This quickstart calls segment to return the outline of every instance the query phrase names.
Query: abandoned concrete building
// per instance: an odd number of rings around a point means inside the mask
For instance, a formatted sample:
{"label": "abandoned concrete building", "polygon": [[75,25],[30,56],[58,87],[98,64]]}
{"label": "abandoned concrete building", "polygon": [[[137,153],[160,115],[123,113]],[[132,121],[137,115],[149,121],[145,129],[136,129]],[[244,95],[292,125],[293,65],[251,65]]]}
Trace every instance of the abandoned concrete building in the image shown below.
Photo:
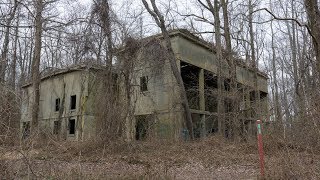
{"label": "abandoned concrete building", "polygon": [[[128,117],[124,125],[125,135],[128,140],[141,140],[153,137],[160,138],[188,138],[187,131],[185,127],[184,114],[179,93],[179,88],[174,77],[163,47],[163,40],[161,35],[145,38],[140,44],[138,52],[134,59],[133,68],[130,83],[132,88],[130,100],[133,106],[133,118]],[[71,140],[87,139],[96,136],[96,126],[94,108],[94,85],[96,73],[100,68],[84,66],[75,66],[75,67],[53,71],[42,78],[40,86],[40,101],[39,124],[53,134],[61,134],[63,138]],[[185,30],[172,30],[170,34],[170,38],[179,69],[184,83],[191,110],[195,137],[201,137],[218,131],[217,106],[217,84],[218,64],[216,56],[209,44]],[[240,123],[242,133],[254,133],[253,127],[255,118],[252,106],[254,102],[254,70],[243,63],[237,61],[236,70],[237,94],[239,101],[239,106],[237,118]],[[30,98],[33,87],[27,83],[23,88],[23,97],[21,121],[20,126],[23,134],[29,134],[31,115]],[[260,118],[266,118],[268,114],[268,97],[267,76],[259,70],[257,77],[258,90],[260,95],[259,106],[261,113]],[[223,63],[222,75],[224,76],[224,111],[228,114],[230,83],[230,77],[227,64]],[[123,57],[119,54],[117,66],[123,66],[122,61]],[[224,124],[223,131],[227,131],[228,125]],[[124,89],[122,81],[120,87]]]}

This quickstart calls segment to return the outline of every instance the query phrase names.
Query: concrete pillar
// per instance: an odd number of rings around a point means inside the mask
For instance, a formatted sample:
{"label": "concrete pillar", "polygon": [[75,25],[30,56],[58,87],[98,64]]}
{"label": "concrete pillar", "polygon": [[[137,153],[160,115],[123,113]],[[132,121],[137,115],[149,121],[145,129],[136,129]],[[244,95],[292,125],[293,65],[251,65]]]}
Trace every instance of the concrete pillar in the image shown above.
{"label": "concrete pillar", "polygon": [[198,77],[199,81],[199,110],[204,111],[205,111],[205,100],[204,85],[205,87],[204,80],[204,69],[201,69],[199,73],[199,79]]}
{"label": "concrete pillar", "polygon": [[[201,69],[199,73],[199,85],[198,83],[199,87],[199,110],[204,111],[205,111],[205,98],[204,85],[205,87],[204,78],[204,69]],[[201,128],[201,137],[204,137],[206,135],[205,120],[205,116],[203,113],[201,116],[200,114]]]}
{"label": "concrete pillar", "polygon": [[203,114],[200,115],[201,125],[201,137],[205,137],[206,135],[206,123],[205,125],[206,116]]}

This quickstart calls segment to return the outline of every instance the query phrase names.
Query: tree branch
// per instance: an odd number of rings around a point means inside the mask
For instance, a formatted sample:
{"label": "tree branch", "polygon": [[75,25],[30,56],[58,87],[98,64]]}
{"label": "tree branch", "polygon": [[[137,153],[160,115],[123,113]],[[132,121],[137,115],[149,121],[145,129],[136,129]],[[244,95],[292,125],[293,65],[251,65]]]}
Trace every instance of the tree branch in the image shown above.
{"label": "tree branch", "polygon": [[310,28],[307,24],[304,24],[297,20],[298,19],[290,18],[285,17],[287,18],[285,18],[279,17],[274,14],[269,10],[266,8],[260,8],[262,9],[258,9],[252,12],[252,14],[260,11],[265,11],[271,15],[274,19],[282,21],[293,21],[299,25],[301,27],[305,27],[307,30],[309,34],[312,38],[314,41],[318,43],[317,40],[313,34]]}
{"label": "tree branch", "polygon": [[158,18],[156,13],[150,9],[149,4],[145,1],[147,0],[142,0],[143,3],[145,7],[149,13],[155,20],[158,26],[160,27],[160,22],[159,18]]}

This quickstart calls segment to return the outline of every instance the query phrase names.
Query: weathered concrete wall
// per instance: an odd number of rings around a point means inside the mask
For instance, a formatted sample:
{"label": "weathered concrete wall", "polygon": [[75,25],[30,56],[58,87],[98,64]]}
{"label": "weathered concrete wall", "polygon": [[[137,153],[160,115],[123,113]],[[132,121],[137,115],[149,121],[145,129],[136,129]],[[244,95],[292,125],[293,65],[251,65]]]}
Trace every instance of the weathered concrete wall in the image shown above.
{"label": "weathered concrete wall", "polygon": [[[178,59],[196,66],[214,73],[217,74],[218,61],[215,54],[214,54],[207,49],[202,46],[198,44],[193,43],[189,40],[185,39],[186,38],[179,36],[175,36],[177,37],[172,38],[172,42],[174,49],[176,55]],[[223,63],[223,71],[225,76],[228,76],[227,65],[226,63]]]}
{"label": "weathered concrete wall", "polygon": [[[135,68],[132,83],[134,85],[134,96],[133,101],[135,105],[135,115],[153,115],[152,125],[153,131],[153,135],[158,138],[176,138],[180,137],[180,133],[182,125],[183,125],[181,107],[180,108],[181,100],[179,94],[179,89],[177,85],[176,81],[173,75],[168,59],[163,59],[164,54],[159,54],[155,55],[155,61],[151,62],[149,59],[145,59],[141,56],[143,53],[142,51],[141,54],[137,60],[135,64]],[[140,88],[140,78],[147,75],[148,79],[148,85],[147,83],[148,90],[142,92]],[[135,134],[135,130],[133,130],[133,134]],[[178,66],[181,63],[177,62]],[[134,121],[133,124],[137,124]]]}
{"label": "weathered concrete wall", "polygon": [[[179,60],[186,62],[201,68],[217,74],[218,61],[215,54],[205,47],[195,43],[181,36],[174,36],[171,41],[176,55]],[[241,66],[237,66],[236,70],[237,78],[237,82],[253,87],[254,85],[254,75],[253,71]],[[268,93],[267,84],[267,78],[259,74],[258,75],[258,86],[259,90]],[[222,67],[223,66],[222,72],[224,77],[229,77],[228,66],[224,60]]]}
{"label": "weathered concrete wall", "polygon": [[[140,56],[136,65],[133,84],[136,84],[135,91],[135,115],[146,115],[151,114],[155,115],[155,130],[160,137],[183,137],[181,133],[184,129],[184,114],[180,105],[181,101],[179,97],[179,89],[171,70],[170,64],[167,59],[160,67],[157,61],[153,62],[148,61],[148,62],[143,61],[143,57]],[[214,124],[214,113],[206,111],[205,103],[206,99],[204,93],[204,69],[217,75],[217,61],[214,53],[211,52],[208,48],[185,37],[180,35],[171,36],[171,41],[174,52],[177,58],[177,64],[180,70],[180,61],[186,62],[200,68],[198,85],[199,91],[199,109],[193,110],[194,116],[198,115],[199,122],[195,122],[196,126],[205,126],[205,124]],[[241,66],[237,66],[237,81],[243,85],[253,87],[254,85],[254,75],[252,71]],[[258,87],[260,91],[267,93],[267,78],[259,74],[258,77]],[[147,76],[150,78],[148,82],[148,91],[144,92],[140,92],[140,77]],[[267,114],[267,98],[261,101],[262,114]],[[224,62],[222,71],[224,76],[229,77],[227,63]],[[211,127],[206,131],[211,131],[217,127]],[[162,55],[158,55],[160,59]]]}
{"label": "weathered concrete wall", "polygon": [[[94,133],[94,121],[93,114],[87,113],[86,108],[91,106],[87,102],[86,98],[88,97],[88,71],[83,70],[79,71],[74,71],[56,75],[52,77],[42,80],[40,85],[40,89],[39,124],[42,129],[47,129],[48,131],[53,133],[54,121],[61,120],[61,131],[60,135],[64,138],[71,139],[87,138],[91,137]],[[23,88],[23,92],[21,114],[21,129],[23,122],[31,121],[31,97],[33,90],[32,86],[28,86]],[[76,130],[75,131],[75,135],[68,135],[67,131],[68,129],[68,122],[70,118],[75,119]],[[71,96],[76,94],[76,109],[72,110],[70,108]],[[60,110],[61,112],[55,110],[56,102],[56,98],[60,98],[61,105]],[[63,112],[61,110],[64,105]]]}
{"label": "weathered concrete wall", "polygon": [[[249,86],[254,87],[254,74],[252,70],[247,69],[244,67],[237,66],[236,73],[237,77],[237,81],[242,84],[247,85]],[[267,93],[268,93],[268,91],[267,84],[268,86],[267,80],[268,79],[263,76],[258,74],[258,86],[259,90],[264,92]]]}

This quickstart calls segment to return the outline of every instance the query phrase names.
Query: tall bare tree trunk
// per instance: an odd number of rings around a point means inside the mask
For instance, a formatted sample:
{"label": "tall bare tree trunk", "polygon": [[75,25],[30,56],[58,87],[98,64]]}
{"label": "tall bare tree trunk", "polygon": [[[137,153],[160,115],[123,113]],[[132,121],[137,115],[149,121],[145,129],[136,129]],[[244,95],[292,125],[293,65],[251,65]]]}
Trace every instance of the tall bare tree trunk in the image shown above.
{"label": "tall bare tree trunk", "polygon": [[18,46],[17,48],[18,40],[18,33],[19,27],[18,29],[19,20],[17,20],[15,31],[14,43],[13,48],[14,48],[13,51],[13,55],[11,69],[11,74],[9,84],[10,82],[10,84],[14,91],[16,87],[16,73],[17,57],[17,50]]}
{"label": "tall bare tree trunk", "polygon": [[273,78],[274,92],[273,97],[274,95],[274,109],[276,120],[281,123],[282,123],[281,109],[279,101],[279,97],[278,84],[277,76],[276,59],[276,53],[275,49],[274,38],[273,24],[271,21],[271,32],[272,36],[271,37],[272,55],[272,74]]}
{"label": "tall bare tree trunk", "polygon": [[258,63],[256,59],[255,52],[254,36],[253,25],[253,7],[252,0],[249,0],[249,15],[248,17],[250,41],[251,55],[251,61],[254,72],[254,118],[260,118],[261,113],[259,108],[260,102],[260,92],[258,86]]}
{"label": "tall bare tree trunk", "polygon": [[38,129],[38,114],[39,110],[40,90],[40,72],[39,72],[41,53],[41,48],[42,42],[41,44],[42,30],[42,21],[43,21],[42,17],[43,7],[44,5],[42,0],[37,0],[35,3],[36,14],[35,19],[35,40],[34,53],[32,63],[32,85],[33,89],[32,108],[32,130],[36,130],[37,127]]}
{"label": "tall bare tree trunk", "polygon": [[110,15],[111,9],[108,0],[97,0],[100,1],[97,5],[99,6],[99,15],[102,26],[103,32],[104,32],[107,39],[107,54],[106,63],[107,67],[111,68],[112,64],[113,53],[112,52],[112,39],[111,24],[111,20]]}
{"label": "tall bare tree trunk", "polygon": [[167,51],[168,55],[169,62],[174,76],[177,82],[178,86],[180,90],[180,94],[182,102],[182,105],[185,112],[186,118],[186,125],[191,139],[194,139],[193,128],[193,124],[191,114],[187,97],[183,81],[177,65],[177,61],[173,51],[168,31],[167,31],[164,18],[160,11],[159,11],[155,2],[155,0],[150,0],[153,8],[153,12],[150,8],[146,0],[142,0],[143,3],[145,7],[150,14],[152,16],[159,27],[161,29],[163,37],[164,38]]}
{"label": "tall bare tree trunk", "polygon": [[[206,0],[207,5],[206,5],[200,0],[197,1],[203,6],[210,11],[214,18],[214,22],[215,42],[216,42],[215,47],[211,48],[215,48],[217,61],[218,61],[217,76],[218,93],[217,94],[217,112],[218,126],[218,130],[220,135],[224,136],[226,131],[226,120],[224,112],[224,105],[225,95],[223,91],[224,91],[224,78],[222,74],[223,62],[221,37],[220,24],[221,26],[219,14],[220,10],[220,5],[218,0],[214,0],[214,4],[212,4],[211,0]],[[226,39],[226,45],[229,52],[231,51],[231,42],[229,29],[228,22],[228,18],[227,14],[225,14],[227,11],[226,3],[224,2],[223,7],[224,5],[224,20],[225,26],[226,24],[225,30],[227,34]],[[230,56],[226,57],[230,58]],[[229,37],[228,35],[229,32]]]}
{"label": "tall bare tree trunk", "polygon": [[224,96],[223,92],[224,88],[224,79],[222,76],[223,59],[222,58],[222,46],[221,42],[220,19],[219,14],[220,8],[218,0],[214,0],[214,5],[212,8],[212,3],[208,0],[207,1],[209,8],[213,10],[214,20],[215,39],[216,45],[216,54],[218,62],[218,72],[217,70],[218,79],[217,84],[218,82],[218,95],[217,99],[218,103],[217,109],[219,125],[219,131],[221,135],[224,135],[225,129],[225,119],[226,121],[224,114]]}
{"label": "tall bare tree trunk", "polygon": [[9,17],[6,22],[5,33],[4,39],[3,46],[1,54],[0,65],[0,84],[3,83],[4,83],[5,79],[6,70],[8,61],[7,57],[8,55],[9,42],[10,28],[11,23],[16,13],[17,7],[18,7],[18,3],[17,0],[15,0],[14,3],[14,5]]}
{"label": "tall bare tree trunk", "polygon": [[[297,101],[297,106],[295,114],[296,114],[300,117],[303,117],[305,112],[305,106],[303,105],[304,99],[303,101],[303,96],[301,93],[300,89],[301,84],[298,82],[300,82],[298,70],[299,70],[298,64],[298,60],[297,56],[298,52],[297,47],[296,30],[296,26],[294,22],[291,23],[291,28],[289,22],[286,22],[287,30],[288,32],[290,45],[292,62],[293,66],[292,65],[293,70],[293,74],[294,88],[295,91],[294,96],[296,103]],[[294,1],[291,1],[292,10],[294,10]],[[294,12],[292,12],[292,18],[294,18]]]}
{"label": "tall bare tree trunk", "polygon": [[222,10],[223,10],[224,28],[224,34],[226,46],[226,58],[229,66],[230,82],[231,103],[230,112],[230,119],[233,124],[234,134],[239,135],[240,128],[239,124],[240,122],[238,118],[238,113],[239,105],[237,88],[236,69],[236,65],[233,56],[232,52],[231,37],[230,29],[229,25],[228,4],[229,3],[225,1],[227,0],[221,0]]}
{"label": "tall bare tree trunk", "polygon": [[314,49],[316,56],[317,61],[316,64],[317,66],[318,76],[320,79],[320,33],[319,28],[320,30],[320,12],[318,2],[317,0],[304,0],[304,3],[306,10],[308,18],[309,24],[313,38],[312,38]]}

